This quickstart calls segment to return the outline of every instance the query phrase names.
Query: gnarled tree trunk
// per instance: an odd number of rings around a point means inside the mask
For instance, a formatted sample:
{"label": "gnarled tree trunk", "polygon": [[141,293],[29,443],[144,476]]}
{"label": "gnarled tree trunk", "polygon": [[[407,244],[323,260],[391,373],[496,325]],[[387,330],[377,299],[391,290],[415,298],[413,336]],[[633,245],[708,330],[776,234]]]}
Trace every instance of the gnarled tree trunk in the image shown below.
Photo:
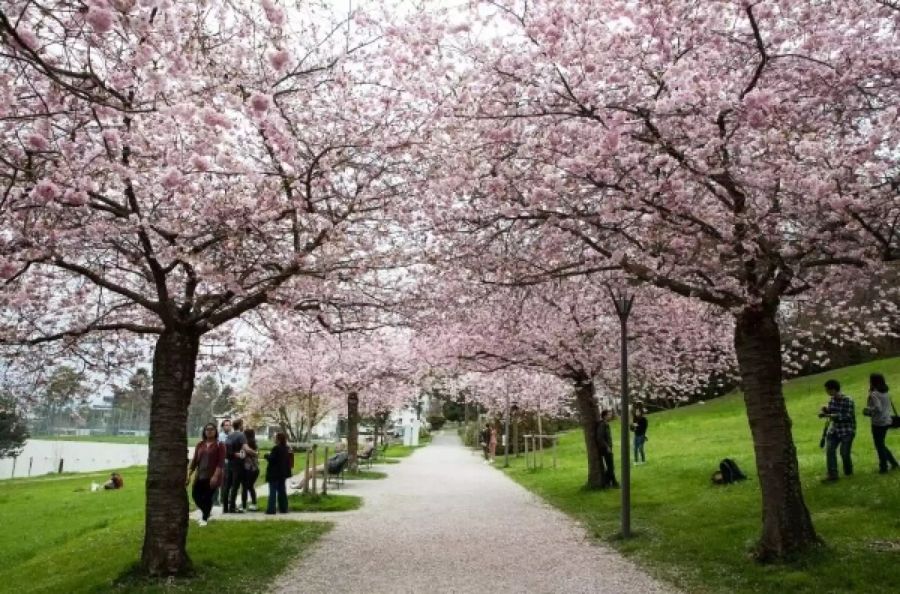
{"label": "gnarled tree trunk", "polygon": [[357,453],[358,455],[358,436],[359,414],[359,395],[354,391],[348,393],[347,400],[348,407],[347,424],[347,430],[348,462],[351,469],[356,470],[358,466]]}
{"label": "gnarled tree trunk", "polygon": [[802,495],[796,451],[792,437],[791,426],[782,391],[781,340],[775,316],[777,305],[764,308],[748,309],[738,315],[735,333],[735,345],[742,381],[744,398],[753,439],[757,469],[761,487],[763,529],[756,553],[760,561],[779,559],[819,542]]}
{"label": "gnarled tree trunk", "polygon": [[156,344],[153,363],[153,387],[151,409],[148,468],[147,469],[145,530],[141,561],[143,571],[152,576],[182,575],[190,572],[192,568],[186,549],[189,507],[184,483],[187,469],[187,438],[186,429],[188,410],[193,390],[200,335],[166,331],[159,338]]}
{"label": "gnarled tree trunk", "polygon": [[602,460],[596,437],[596,429],[600,418],[595,396],[595,386],[590,379],[581,378],[576,388],[576,399],[583,430],[587,455],[588,467],[587,487],[593,489],[604,488]]}

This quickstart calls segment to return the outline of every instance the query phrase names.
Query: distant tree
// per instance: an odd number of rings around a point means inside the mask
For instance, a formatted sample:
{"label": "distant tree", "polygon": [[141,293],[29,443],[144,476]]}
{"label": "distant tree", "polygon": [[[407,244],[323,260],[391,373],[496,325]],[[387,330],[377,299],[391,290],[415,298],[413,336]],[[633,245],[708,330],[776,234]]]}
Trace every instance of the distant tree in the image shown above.
{"label": "distant tree", "polygon": [[113,388],[113,409],[117,427],[124,426],[130,429],[147,426],[149,420],[152,391],[152,377],[146,368],[141,367],[134,372],[125,386],[118,386]]}
{"label": "distant tree", "polygon": [[199,430],[204,424],[212,421],[215,417],[228,411],[231,407],[230,400],[234,392],[233,388],[229,385],[221,386],[214,376],[208,375],[199,382],[194,390],[189,409],[188,418],[188,432],[192,435],[199,435]]}
{"label": "distant tree", "polygon": [[14,398],[8,394],[0,393],[0,459],[18,456],[24,446],[25,442],[29,437],[25,420]]}
{"label": "distant tree", "polygon": [[61,413],[70,413],[79,405],[85,402],[87,395],[87,390],[84,384],[84,376],[71,367],[63,365],[55,369],[50,376],[46,387],[37,404],[36,409],[38,416],[42,418],[41,428],[45,431],[50,431]]}

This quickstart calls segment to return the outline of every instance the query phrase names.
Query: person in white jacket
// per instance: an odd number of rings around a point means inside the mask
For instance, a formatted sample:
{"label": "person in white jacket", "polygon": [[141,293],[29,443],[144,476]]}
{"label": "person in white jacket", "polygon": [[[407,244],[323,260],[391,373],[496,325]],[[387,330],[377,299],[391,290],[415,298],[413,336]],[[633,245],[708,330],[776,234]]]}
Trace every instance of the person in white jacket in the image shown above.
{"label": "person in white jacket", "polygon": [[875,373],[870,375],[870,392],[868,397],[867,406],[862,413],[871,418],[871,422],[873,439],[879,462],[879,472],[883,474],[892,469],[900,468],[896,459],[885,444],[887,432],[891,428],[893,407],[889,394],[889,389],[883,375]]}

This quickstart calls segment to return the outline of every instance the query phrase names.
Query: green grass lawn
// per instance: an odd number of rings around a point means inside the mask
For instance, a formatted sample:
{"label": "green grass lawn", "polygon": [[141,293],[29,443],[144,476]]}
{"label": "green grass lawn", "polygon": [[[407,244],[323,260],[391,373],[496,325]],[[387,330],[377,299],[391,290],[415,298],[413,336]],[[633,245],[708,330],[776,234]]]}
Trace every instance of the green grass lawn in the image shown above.
{"label": "green grass lawn", "polygon": [[[196,569],[195,578],[164,585],[130,581],[127,576],[138,560],[143,532],[145,471],[141,467],[122,470],[126,488],[118,491],[90,491],[91,481],[102,483],[108,478],[108,472],[48,476],[39,478],[0,481],[0,559],[0,590],[8,592],[213,592],[222,588],[223,576],[228,575],[228,588],[234,591],[257,591],[284,570],[285,566],[331,527],[329,523],[301,522],[212,522],[204,529],[191,522],[188,538],[188,550]],[[232,571],[237,565],[243,569],[239,574]]]}
{"label": "green grass lawn", "polygon": [[[647,464],[632,468],[632,527],[637,536],[625,542],[617,538],[620,524],[620,490],[585,491],[586,464],[582,431],[571,431],[560,438],[558,470],[546,467],[538,472],[525,469],[524,458],[515,459],[508,472],[510,476],[554,505],[584,522],[598,538],[608,542],[657,574],[689,592],[767,593],[774,592],[797,593],[896,592],[900,573],[900,472],[879,475],[867,417],[862,416],[868,385],[868,374],[879,370],[900,393],[900,357],[794,380],[784,387],[798,453],[805,498],[817,530],[826,546],[790,564],[765,566],[753,562],[748,555],[760,531],[760,496],[748,423],[739,393],[701,404],[649,416]],[[841,381],[844,391],[856,402],[858,431],[853,447],[855,474],[834,484],[820,484],[825,473],[823,452],[818,446],[824,422],[815,416],[827,399],[821,384],[833,377]],[[711,485],[710,476],[722,458],[733,457],[751,478],[743,483],[724,487]],[[889,433],[888,445],[896,455],[900,453],[900,430]],[[618,424],[612,429],[618,445]]]}
{"label": "green grass lawn", "polygon": [[[357,509],[362,506],[362,498],[357,496],[336,494],[331,494],[323,495],[319,494],[315,495],[309,494],[296,493],[288,496],[289,510],[296,512],[330,512],[349,511]],[[269,498],[260,496],[258,505],[260,510],[265,510]]]}

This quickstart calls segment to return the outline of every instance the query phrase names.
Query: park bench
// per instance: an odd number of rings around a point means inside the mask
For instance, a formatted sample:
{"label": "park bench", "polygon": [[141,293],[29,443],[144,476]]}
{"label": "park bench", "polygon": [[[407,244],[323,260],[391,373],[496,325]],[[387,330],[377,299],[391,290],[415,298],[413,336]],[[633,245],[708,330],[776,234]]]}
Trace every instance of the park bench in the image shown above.
{"label": "park bench", "polygon": [[346,453],[342,452],[334,455],[326,461],[326,467],[327,475],[326,479],[329,484],[332,484],[338,488],[344,484],[344,473],[349,462],[349,458]]}

